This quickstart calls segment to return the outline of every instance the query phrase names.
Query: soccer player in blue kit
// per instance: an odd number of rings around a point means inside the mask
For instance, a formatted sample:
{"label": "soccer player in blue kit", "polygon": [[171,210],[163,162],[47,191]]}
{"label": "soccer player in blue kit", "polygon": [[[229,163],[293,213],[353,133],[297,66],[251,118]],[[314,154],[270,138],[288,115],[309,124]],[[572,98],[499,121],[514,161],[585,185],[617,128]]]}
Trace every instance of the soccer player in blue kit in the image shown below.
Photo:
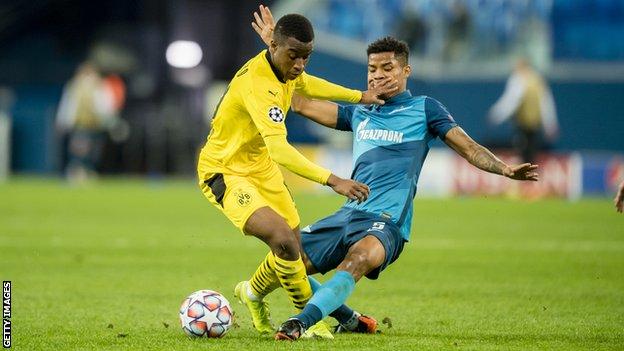
{"label": "soccer player in blue kit", "polygon": [[[297,97],[293,99],[292,110],[329,128],[353,132],[353,166],[352,179],[368,185],[370,192],[367,202],[349,200],[333,214],[302,229],[301,236],[306,268],[309,275],[319,272],[323,274],[335,269],[334,276],[323,284],[309,277],[314,294],[303,310],[283,323],[275,335],[275,340],[297,340],[310,327],[329,315],[337,319],[344,330],[369,333],[376,331],[376,320],[363,316],[344,305],[359,280],[364,276],[375,280],[385,268],[397,259],[410,236],[414,200],[419,175],[431,141],[438,137],[474,166],[482,170],[517,180],[538,181],[537,166],[527,163],[516,165],[507,165],[488,150],[471,139],[457,124],[445,107],[435,99],[425,96],[413,96],[406,87],[411,68],[408,62],[409,49],[406,43],[388,36],[370,44],[367,50],[368,60],[368,89],[380,84],[388,84],[389,79],[398,85],[396,92],[382,97],[386,103],[382,105],[355,105],[343,106],[330,102]],[[253,27],[262,35],[263,25]]]}

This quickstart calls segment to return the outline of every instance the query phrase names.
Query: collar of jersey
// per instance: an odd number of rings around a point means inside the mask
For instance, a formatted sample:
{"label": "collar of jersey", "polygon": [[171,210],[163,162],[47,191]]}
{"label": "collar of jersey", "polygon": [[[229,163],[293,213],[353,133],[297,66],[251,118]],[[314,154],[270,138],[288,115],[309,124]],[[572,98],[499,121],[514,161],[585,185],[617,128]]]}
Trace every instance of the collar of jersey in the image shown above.
{"label": "collar of jersey", "polygon": [[274,65],[271,59],[270,54],[268,50],[265,50],[265,57],[268,63],[276,78],[282,83],[286,83],[281,74],[278,70]]}
{"label": "collar of jersey", "polygon": [[403,91],[403,92],[396,95],[385,101],[385,106],[404,103],[412,98],[411,92],[408,90]]}

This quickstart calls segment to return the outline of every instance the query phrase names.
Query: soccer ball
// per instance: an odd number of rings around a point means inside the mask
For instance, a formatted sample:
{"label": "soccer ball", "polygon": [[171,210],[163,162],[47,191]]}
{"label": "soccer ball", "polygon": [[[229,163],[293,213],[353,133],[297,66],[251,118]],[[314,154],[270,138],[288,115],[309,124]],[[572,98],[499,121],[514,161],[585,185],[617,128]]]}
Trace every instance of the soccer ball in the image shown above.
{"label": "soccer ball", "polygon": [[218,292],[210,290],[200,290],[193,293],[183,300],[179,313],[182,328],[185,333],[190,336],[199,337],[219,338],[225,335],[232,324],[233,314],[228,300]]}

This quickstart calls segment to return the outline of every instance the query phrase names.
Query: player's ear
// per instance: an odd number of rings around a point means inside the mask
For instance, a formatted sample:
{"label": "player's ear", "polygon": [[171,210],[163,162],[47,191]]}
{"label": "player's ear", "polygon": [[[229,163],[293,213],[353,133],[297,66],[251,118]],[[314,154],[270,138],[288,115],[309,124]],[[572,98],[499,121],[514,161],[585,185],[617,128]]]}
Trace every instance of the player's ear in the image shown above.
{"label": "player's ear", "polygon": [[273,55],[276,52],[278,45],[274,38],[273,40],[272,38],[270,45],[269,46],[269,50]]}
{"label": "player's ear", "polygon": [[403,67],[403,72],[406,77],[409,77],[411,73],[411,66],[408,64]]}

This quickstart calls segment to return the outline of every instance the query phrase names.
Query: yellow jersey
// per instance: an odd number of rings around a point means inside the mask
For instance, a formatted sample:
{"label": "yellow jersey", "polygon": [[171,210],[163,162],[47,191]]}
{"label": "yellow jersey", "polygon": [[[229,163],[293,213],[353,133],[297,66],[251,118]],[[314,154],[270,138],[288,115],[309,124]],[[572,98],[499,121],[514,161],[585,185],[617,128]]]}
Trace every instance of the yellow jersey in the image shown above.
{"label": "yellow jersey", "polygon": [[308,74],[304,72],[295,79],[284,82],[279,80],[277,71],[272,65],[268,51],[263,50],[239,69],[232,80],[215,111],[210,132],[205,145],[201,151],[198,164],[198,176],[205,180],[211,175],[217,173],[245,176],[265,173],[278,163],[297,174],[325,185],[331,172],[310,162],[286,142],[287,131],[285,125],[285,119],[294,92],[308,97],[327,100],[337,100],[358,103],[361,98],[361,92],[339,86]]}

